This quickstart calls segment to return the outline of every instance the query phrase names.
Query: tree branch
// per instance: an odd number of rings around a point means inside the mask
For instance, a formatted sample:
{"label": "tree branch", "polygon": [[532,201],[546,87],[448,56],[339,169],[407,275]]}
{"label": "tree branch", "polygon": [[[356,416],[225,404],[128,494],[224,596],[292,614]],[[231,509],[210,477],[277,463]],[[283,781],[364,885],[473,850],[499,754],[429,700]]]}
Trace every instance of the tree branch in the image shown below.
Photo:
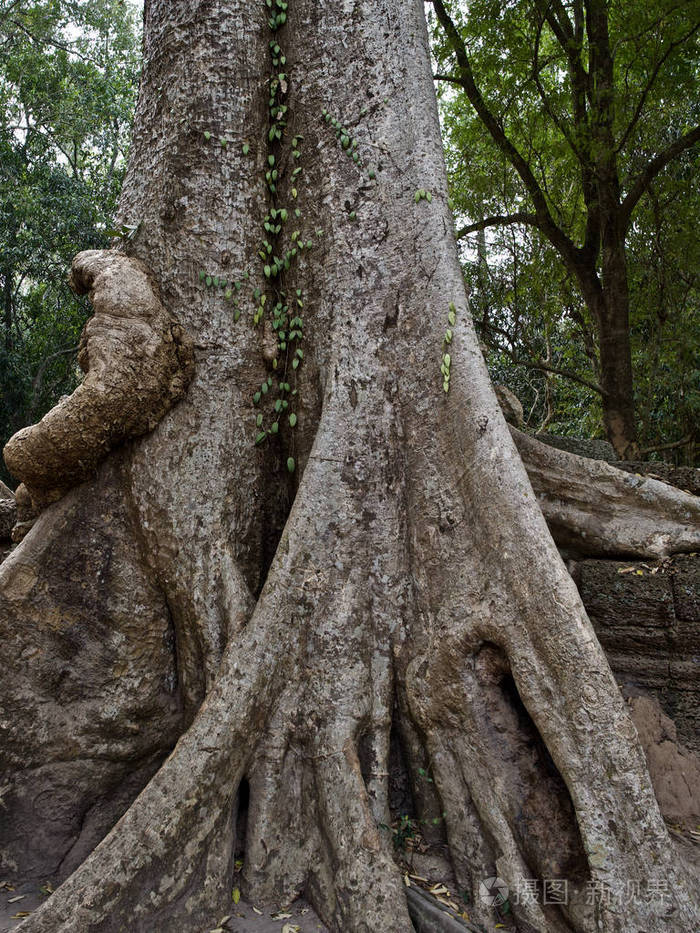
{"label": "tree branch", "polygon": [[602,396],[603,391],[600,385],[576,374],[569,370],[564,369],[542,362],[532,361],[528,361],[516,358],[512,358],[513,364],[525,366],[526,368],[553,374],[570,380]]}
{"label": "tree branch", "polygon": [[648,96],[661,68],[673,51],[688,40],[700,27],[700,21],[693,26],[691,30],[675,42],[671,42],[665,52],[656,63],[648,80],[643,90],[634,113],[627,128],[624,133],[620,142],[617,147],[618,152],[622,151],[629,137],[641,116]]}
{"label": "tree branch", "polygon": [[464,227],[457,231],[456,236],[458,240],[470,234],[495,226],[504,226],[522,223],[537,227],[539,226],[536,215],[528,212],[518,212],[508,215],[495,215],[484,219],[476,223]]}
{"label": "tree branch", "polygon": [[632,212],[640,199],[658,173],[662,171],[676,156],[690,148],[700,141],[700,126],[696,126],[685,134],[677,139],[649,161],[632,185],[621,205],[621,221],[626,228],[629,224]]}
{"label": "tree branch", "polygon": [[538,227],[550,240],[570,268],[575,271],[580,264],[579,252],[574,243],[556,223],[550,211],[545,195],[536,178],[529,164],[509,138],[501,125],[487,105],[475,81],[466,48],[455,25],[442,0],[431,0],[457,60],[461,86],[493,140],[519,175],[534,203]]}
{"label": "tree branch", "polygon": [[650,453],[675,449],[686,446],[692,443],[693,439],[692,435],[687,435],[679,440],[672,442],[664,443],[651,446],[640,449],[640,455],[642,455]]}

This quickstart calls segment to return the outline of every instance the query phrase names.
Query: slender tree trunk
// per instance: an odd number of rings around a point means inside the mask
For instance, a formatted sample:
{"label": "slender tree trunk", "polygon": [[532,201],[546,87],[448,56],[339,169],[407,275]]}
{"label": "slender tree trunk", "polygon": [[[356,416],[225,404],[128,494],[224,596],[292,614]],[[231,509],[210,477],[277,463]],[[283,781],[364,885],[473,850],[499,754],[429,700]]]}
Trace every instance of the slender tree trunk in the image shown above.
{"label": "slender tree trunk", "polygon": [[[134,438],[49,509],[0,569],[0,624],[17,666],[3,690],[3,755],[10,786],[2,813],[8,867],[16,871],[30,839],[52,827],[54,850],[34,846],[32,865],[76,868],[54,896],[21,927],[29,933],[129,929],[199,931],[230,902],[240,786],[249,785],[243,893],[276,902],[305,891],[332,931],[411,931],[411,921],[389,834],[388,756],[392,731],[400,743],[421,819],[440,814],[460,888],[472,902],[471,915],[491,927],[496,918],[479,896],[479,882],[498,873],[514,891],[528,878],[567,878],[571,894],[568,905],[514,904],[522,930],[658,931],[697,926],[698,906],[660,815],[637,738],[607,663],[559,556],[489,383],[467,307],[452,231],[422,1],[292,0],[287,9],[227,0],[152,0],[146,5],[145,66],[122,218],[140,226],[132,247],[195,348],[195,373],[186,395],[146,437]],[[142,266],[87,254],[75,270],[100,265],[92,286],[98,326],[86,355],[108,345],[101,330],[141,301]],[[145,352],[134,312],[116,355],[132,409]],[[76,866],[129,800],[113,789],[137,759],[144,784],[180,729],[184,731],[171,754],[95,851]],[[33,495],[62,473],[41,423],[29,437],[53,469],[34,476]],[[65,660],[71,646],[84,681],[101,684],[90,708]],[[84,647],[90,623],[105,637],[96,662]],[[623,903],[615,897],[630,881],[645,895]],[[661,906],[650,897],[662,881],[670,895]],[[24,434],[7,449],[20,463]],[[153,729],[160,710],[168,710],[167,729]],[[88,788],[110,807],[87,806]],[[162,648],[171,625],[176,652]],[[59,703],[72,688],[70,717]],[[587,881],[600,893],[587,905]],[[145,687],[149,708],[137,714]]]}
{"label": "slender tree trunk", "polygon": [[[592,308],[598,324],[604,424],[608,438],[622,459],[632,458],[638,454],[629,322],[629,296],[625,247],[626,227],[622,220],[621,198],[616,140],[614,130],[615,102],[614,54],[610,44],[607,4],[599,0],[585,0],[592,102],[590,114],[592,160],[594,165],[595,190],[589,193],[595,203],[588,203],[588,212],[596,216],[599,233],[602,294]],[[591,268],[590,275],[597,275],[597,269]]]}
{"label": "slender tree trunk", "polygon": [[13,318],[13,299],[12,295],[13,285],[12,267],[6,266],[3,273],[3,324],[4,344],[5,350],[9,352],[12,348],[13,342],[12,336]]}
{"label": "slender tree trunk", "polygon": [[602,392],[603,419],[607,437],[622,460],[632,458],[638,453],[629,323],[629,296],[624,242],[616,236],[613,244],[606,243],[603,250],[603,279],[585,261],[575,269],[584,298],[594,320],[598,337],[599,379]]}
{"label": "slender tree trunk", "polygon": [[613,245],[603,244],[603,302],[600,311],[599,335],[601,380],[603,396],[603,418],[607,436],[621,459],[634,459],[638,453],[636,420],[631,353],[628,280],[624,242],[618,238]]}

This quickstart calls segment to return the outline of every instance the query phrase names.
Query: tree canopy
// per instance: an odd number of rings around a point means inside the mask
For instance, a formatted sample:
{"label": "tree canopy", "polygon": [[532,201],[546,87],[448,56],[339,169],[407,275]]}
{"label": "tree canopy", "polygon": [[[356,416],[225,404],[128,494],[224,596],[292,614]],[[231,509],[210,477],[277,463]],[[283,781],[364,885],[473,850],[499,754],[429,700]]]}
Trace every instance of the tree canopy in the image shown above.
{"label": "tree canopy", "polygon": [[[698,244],[694,231],[699,199],[697,141],[700,135],[696,85],[699,62],[700,5],[696,2],[615,3],[579,2],[438,2],[434,43],[453,201],[461,220],[457,234],[472,248],[466,255],[474,313],[492,353],[494,371],[521,391],[536,426],[545,422],[558,431],[599,429],[606,396],[606,358],[600,347],[606,332],[606,312],[597,307],[596,294],[608,292],[613,307],[627,291],[636,425],[642,447],[694,437],[698,413],[697,327],[691,325],[698,306]],[[624,330],[624,312],[614,318]]]}

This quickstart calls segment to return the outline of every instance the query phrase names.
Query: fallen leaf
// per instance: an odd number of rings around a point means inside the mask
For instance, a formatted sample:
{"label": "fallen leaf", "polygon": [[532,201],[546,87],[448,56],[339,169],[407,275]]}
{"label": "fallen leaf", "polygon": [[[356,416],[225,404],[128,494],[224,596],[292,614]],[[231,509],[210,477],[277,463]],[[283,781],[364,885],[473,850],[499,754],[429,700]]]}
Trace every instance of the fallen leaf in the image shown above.
{"label": "fallen leaf", "polygon": [[282,928],[282,933],[300,933],[300,928],[298,925],[286,924]]}
{"label": "fallen leaf", "polygon": [[253,905],[252,910],[258,915],[262,915],[263,912],[255,907]]}
{"label": "fallen leaf", "polygon": [[404,880],[405,886],[409,887],[411,886],[411,882],[407,873],[405,874],[404,875]]}
{"label": "fallen leaf", "polygon": [[238,887],[237,887],[233,889],[232,895],[232,899],[234,903],[234,904],[238,904],[240,900],[241,895],[240,891]]}
{"label": "fallen leaf", "polygon": [[413,880],[414,880],[428,884],[428,879],[424,878],[424,877],[413,874],[410,874],[409,877]]}
{"label": "fallen leaf", "polygon": [[8,899],[8,903],[11,904],[21,900],[25,898],[27,896],[25,895],[18,895]]}
{"label": "fallen leaf", "polygon": [[30,916],[30,912],[26,911],[20,911],[11,917],[11,919],[18,919],[28,917]]}
{"label": "fallen leaf", "polygon": [[445,894],[449,895],[449,890],[442,884],[438,883],[433,885],[430,889],[431,893],[436,896]]}
{"label": "fallen leaf", "polygon": [[270,918],[273,920],[277,920],[290,919],[292,916],[292,914],[284,912],[280,912],[275,914]]}

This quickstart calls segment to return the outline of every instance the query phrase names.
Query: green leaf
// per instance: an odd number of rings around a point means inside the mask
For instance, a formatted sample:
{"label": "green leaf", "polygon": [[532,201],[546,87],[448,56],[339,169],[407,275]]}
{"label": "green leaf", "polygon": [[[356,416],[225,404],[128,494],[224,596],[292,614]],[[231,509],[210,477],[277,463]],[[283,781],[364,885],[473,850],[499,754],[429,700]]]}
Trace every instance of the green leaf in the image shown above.
{"label": "green leaf", "polygon": [[295,470],[295,461],[293,457],[289,457],[287,460],[287,468],[290,473],[293,473]]}
{"label": "green leaf", "polygon": [[290,413],[289,418],[289,423],[290,427],[294,428],[296,426],[297,422],[297,415],[294,413]]}
{"label": "green leaf", "polygon": [[263,431],[263,432],[259,433],[256,438],[255,443],[257,445],[261,444],[265,439],[267,435],[267,433]]}
{"label": "green leaf", "polygon": [[248,155],[250,151],[250,147],[248,143],[244,143],[242,149],[243,155],[246,156]]}

